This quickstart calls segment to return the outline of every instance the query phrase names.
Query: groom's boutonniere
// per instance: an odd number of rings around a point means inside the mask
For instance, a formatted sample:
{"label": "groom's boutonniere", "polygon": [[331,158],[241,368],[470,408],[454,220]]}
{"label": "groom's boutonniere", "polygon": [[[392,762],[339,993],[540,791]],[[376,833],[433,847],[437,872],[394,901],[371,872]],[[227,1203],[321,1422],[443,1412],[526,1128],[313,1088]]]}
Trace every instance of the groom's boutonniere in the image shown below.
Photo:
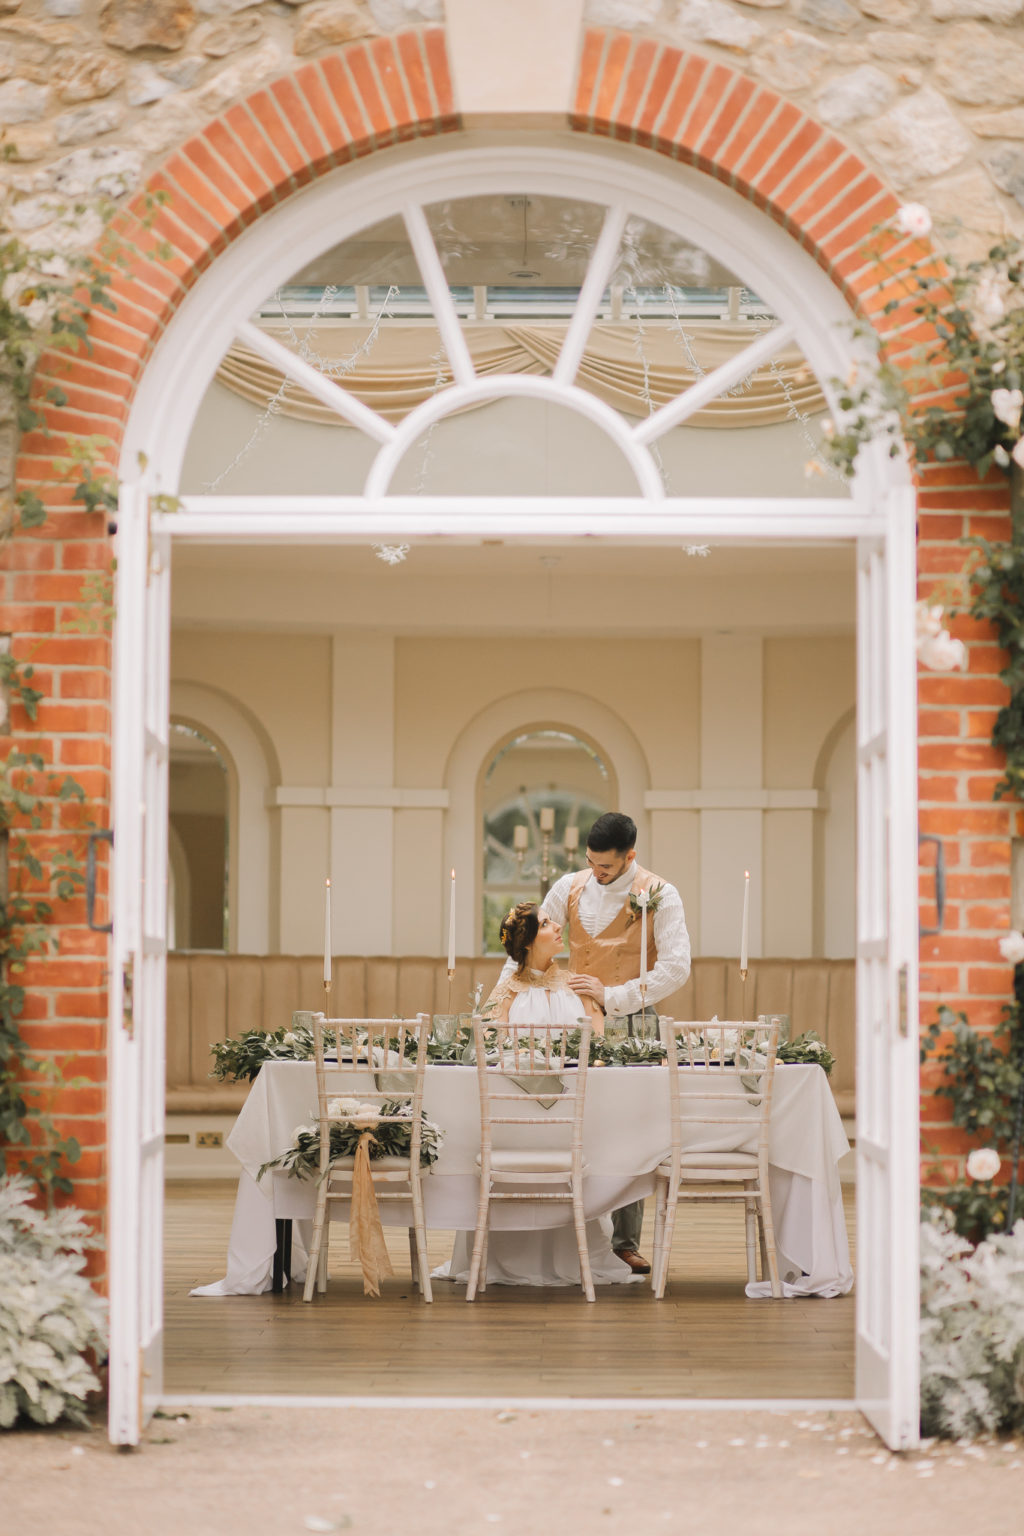
{"label": "groom's boutonniere", "polygon": [[[649,916],[653,916],[659,908],[664,892],[664,883],[659,883],[649,888],[647,894],[647,910]],[[641,902],[637,893],[630,891],[628,898],[629,911],[627,917],[627,927],[640,919],[642,911]]]}

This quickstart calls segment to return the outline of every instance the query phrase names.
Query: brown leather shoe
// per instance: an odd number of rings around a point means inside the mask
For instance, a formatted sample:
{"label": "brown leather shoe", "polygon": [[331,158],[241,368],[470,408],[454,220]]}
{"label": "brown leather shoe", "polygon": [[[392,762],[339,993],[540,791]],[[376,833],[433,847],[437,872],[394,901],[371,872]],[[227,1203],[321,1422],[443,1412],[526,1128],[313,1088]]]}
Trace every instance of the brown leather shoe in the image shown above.
{"label": "brown leather shoe", "polygon": [[616,1254],[635,1274],[650,1274],[652,1265],[634,1249],[616,1250]]}

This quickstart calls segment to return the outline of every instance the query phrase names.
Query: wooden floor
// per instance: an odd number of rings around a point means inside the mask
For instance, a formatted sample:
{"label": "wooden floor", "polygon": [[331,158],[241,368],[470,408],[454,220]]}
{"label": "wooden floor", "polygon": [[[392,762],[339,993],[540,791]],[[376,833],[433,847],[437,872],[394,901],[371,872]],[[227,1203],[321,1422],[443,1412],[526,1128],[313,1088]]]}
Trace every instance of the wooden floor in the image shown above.
{"label": "wooden floor", "polygon": [[[740,1211],[700,1206],[679,1212],[669,1288],[663,1301],[654,1302],[648,1285],[603,1286],[590,1306],[578,1291],[493,1287],[468,1306],[464,1288],[437,1281],[433,1306],[423,1305],[408,1283],[408,1249],[404,1232],[394,1235],[392,1253],[396,1274],[377,1301],[362,1296],[360,1280],[347,1260],[347,1228],[335,1228],[328,1293],[306,1306],[296,1285],[279,1296],[192,1298],[189,1289],[222,1276],[235,1192],[234,1183],[168,1183],[166,1211],[165,1388],[168,1392],[327,1394],[745,1398],[847,1398],[853,1394],[854,1296],[830,1300],[750,1301],[743,1294],[746,1264]],[[452,1234],[430,1235],[432,1268],[449,1257]],[[846,1206],[852,1246],[852,1189]]]}

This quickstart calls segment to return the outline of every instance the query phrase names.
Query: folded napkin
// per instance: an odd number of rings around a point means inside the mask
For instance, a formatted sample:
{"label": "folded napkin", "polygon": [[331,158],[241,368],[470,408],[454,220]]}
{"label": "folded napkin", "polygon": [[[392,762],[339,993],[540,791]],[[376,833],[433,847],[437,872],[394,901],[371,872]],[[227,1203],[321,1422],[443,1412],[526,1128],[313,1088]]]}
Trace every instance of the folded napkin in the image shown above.
{"label": "folded napkin", "polygon": [[546,1093],[551,1096],[538,1097],[537,1101],[545,1111],[555,1105],[564,1090],[564,1081],[556,1074],[544,1074],[542,1075],[523,1075],[509,1076],[508,1080],[513,1083],[525,1093],[538,1096]]}

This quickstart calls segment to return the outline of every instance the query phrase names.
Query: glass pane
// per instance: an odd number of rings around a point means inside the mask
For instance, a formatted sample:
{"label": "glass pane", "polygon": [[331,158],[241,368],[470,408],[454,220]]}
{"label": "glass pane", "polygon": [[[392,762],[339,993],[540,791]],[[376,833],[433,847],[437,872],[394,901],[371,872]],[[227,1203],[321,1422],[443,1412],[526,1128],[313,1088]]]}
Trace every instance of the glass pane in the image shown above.
{"label": "glass pane", "polygon": [[[397,215],[372,226],[323,253],[265,298],[251,318],[260,329],[388,420],[396,423],[452,380],[449,364],[401,217]],[[360,494],[377,448],[376,442],[240,341],[230,348],[205,398],[190,440],[183,479],[184,490],[194,493]]]}
{"label": "glass pane", "polygon": [[484,815],[483,952],[498,953],[501,949],[498,933],[502,916],[516,900],[541,900],[551,884],[566,871],[584,867],[586,837],[592,822],[609,807],[609,770],[592,746],[568,732],[550,729],[526,732],[502,747],[489,765],[483,785]]}
{"label": "glass pane", "polygon": [[228,796],[226,766],[215,745],[193,728],[173,721],[170,727],[169,794],[169,946],[174,949],[224,950],[227,946],[228,918],[227,888],[228,834]]}

